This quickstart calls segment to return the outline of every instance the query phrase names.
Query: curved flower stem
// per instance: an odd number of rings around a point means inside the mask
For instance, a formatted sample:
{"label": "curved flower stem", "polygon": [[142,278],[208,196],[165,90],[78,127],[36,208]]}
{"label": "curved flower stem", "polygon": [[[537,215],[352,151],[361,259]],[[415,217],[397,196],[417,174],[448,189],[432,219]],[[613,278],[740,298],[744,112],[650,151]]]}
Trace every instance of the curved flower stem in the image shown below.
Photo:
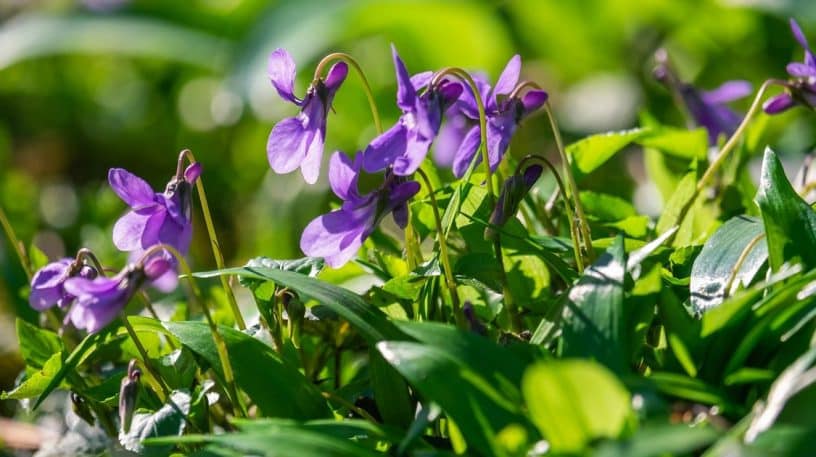
{"label": "curved flower stem", "polygon": [[[523,170],[523,166],[530,161],[535,161],[549,168],[555,179],[563,201],[566,216],[570,222],[574,220],[573,212],[569,202],[564,184],[554,165],[543,156],[535,155],[528,155],[521,160],[517,166],[515,174],[519,174]],[[583,273],[584,267],[583,260],[578,240],[579,234],[574,223],[569,223],[570,231],[573,240],[573,248],[576,265],[579,273]]]}
{"label": "curved flower stem", "polygon": [[757,235],[749,241],[749,242],[745,247],[738,258],[729,276],[724,289],[723,294],[724,299],[730,297],[730,291],[738,273],[748,256],[755,246],[766,236],[764,232]]}
{"label": "curved flower stem", "polygon": [[437,229],[437,233],[440,250],[440,255],[446,280],[446,284],[450,294],[453,308],[454,317],[457,324],[463,326],[465,322],[461,309],[456,285],[447,249],[447,243],[438,206],[433,187],[426,173],[420,167],[415,171],[422,179],[426,185],[428,194],[430,199]]}
{"label": "curved flower stem", "polygon": [[[759,88],[753,101],[748,111],[740,124],[732,135],[722,148],[715,159],[709,166],[699,180],[693,194],[681,209],[678,215],[677,222],[673,225],[681,226],[689,211],[699,196],[701,192],[707,188],[710,182],[725,162],[731,151],[735,148],[748,126],[753,117],[755,116],[761,106],[762,99],[767,89],[774,84],[784,84],[784,82],[776,79],[768,79]],[[671,243],[675,236],[674,234],[668,238],[667,242]]]}
{"label": "curved flower stem", "polygon": [[351,55],[340,52],[334,52],[324,57],[318,64],[315,69],[314,78],[315,81],[321,78],[325,67],[330,63],[337,60],[341,60],[352,66],[359,75],[364,87],[368,100],[377,132],[379,134],[383,133],[383,129],[373,93],[364,72],[359,64]]}
{"label": "curved flower stem", "polygon": [[564,173],[566,177],[570,192],[570,196],[573,200],[576,216],[575,220],[570,220],[570,226],[578,224],[578,230],[574,230],[571,226],[571,232],[581,233],[581,239],[576,239],[575,242],[584,244],[584,249],[590,261],[594,258],[594,254],[591,235],[588,222],[583,210],[577,185],[571,170],[571,163],[567,155],[560,132],[550,102],[546,101],[544,106],[548,117],[559,154],[563,163]]}
{"label": "curved flower stem", "polygon": [[[430,84],[434,85],[438,84],[444,76],[450,75],[455,76],[467,83],[473,95],[476,102],[479,116],[480,138],[480,149],[485,168],[487,187],[491,210],[495,202],[496,194],[489,162],[489,156],[487,148],[487,122],[485,106],[478,88],[471,76],[465,70],[455,67],[446,67],[435,74]],[[469,167],[463,180],[468,181],[474,167]]]}
{"label": "curved flower stem", "polygon": [[[202,177],[200,175],[195,182],[204,219],[211,245],[214,258],[218,269],[224,269],[225,265],[223,257],[214,227],[203,183]],[[233,292],[226,277],[222,275],[220,279],[221,284],[228,299],[233,317],[240,330],[245,330],[246,326],[245,322],[238,306]],[[187,158],[191,164],[197,162],[192,152],[188,149],[183,149],[179,155],[179,163],[181,163],[183,156]]]}
{"label": "curved flower stem", "polygon": [[203,300],[190,268],[184,257],[179,251],[172,246],[165,244],[159,244],[151,247],[143,254],[142,259],[147,259],[151,255],[163,250],[168,252],[175,258],[188,282],[190,292],[189,297],[193,301],[200,307],[206,319],[218,353],[224,375],[224,379],[227,385],[227,390],[233,401],[233,412],[236,417],[247,416],[246,411],[241,401],[236,387],[233,370],[230,362],[226,344],[217,327],[212,317],[208,308]]}
{"label": "curved flower stem", "polygon": [[2,207],[0,207],[0,224],[2,225],[10,243],[16,252],[22,267],[27,277],[29,284],[33,277],[33,273],[31,270],[30,262],[23,246],[18,239]]}

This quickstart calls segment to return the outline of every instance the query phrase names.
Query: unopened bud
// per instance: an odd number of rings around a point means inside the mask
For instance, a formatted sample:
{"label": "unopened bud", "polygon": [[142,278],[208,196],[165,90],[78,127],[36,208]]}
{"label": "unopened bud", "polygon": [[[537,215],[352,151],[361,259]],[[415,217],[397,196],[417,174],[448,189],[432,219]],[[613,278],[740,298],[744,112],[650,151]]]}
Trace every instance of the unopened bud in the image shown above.
{"label": "unopened bud", "polygon": [[131,360],[128,369],[127,374],[122,380],[119,395],[119,408],[120,424],[122,431],[126,433],[129,431],[133,415],[137,404],[139,388],[139,382],[141,375],[141,371],[136,368],[136,360]]}

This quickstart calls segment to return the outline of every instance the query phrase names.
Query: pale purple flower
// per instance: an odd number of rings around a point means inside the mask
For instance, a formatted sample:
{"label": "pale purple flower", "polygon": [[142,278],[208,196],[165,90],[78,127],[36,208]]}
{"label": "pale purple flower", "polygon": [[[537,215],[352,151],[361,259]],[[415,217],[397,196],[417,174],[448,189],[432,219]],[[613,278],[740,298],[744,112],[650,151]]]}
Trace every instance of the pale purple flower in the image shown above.
{"label": "pale purple flower", "polygon": [[122,251],[139,253],[157,244],[169,244],[183,254],[189,249],[192,235],[191,209],[192,187],[201,172],[201,163],[194,163],[187,167],[183,175],[174,177],[167,185],[164,193],[156,193],[145,181],[123,169],[115,168],[109,171],[108,179],[111,187],[118,196],[132,208],[116,222],[113,232],[113,240],[116,247]]}
{"label": "pale purple flower", "polygon": [[[444,79],[437,84],[430,85],[432,73],[424,72],[410,77],[405,65],[392,44],[392,56],[396,72],[397,86],[397,104],[403,113],[395,125],[374,139],[363,152],[363,169],[371,173],[383,170],[390,167],[397,176],[406,176],[414,173],[426,156],[430,147],[440,128],[443,113],[460,95],[463,89],[461,84]],[[419,95],[419,90],[425,88],[424,92]]]}
{"label": "pale purple flower", "polygon": [[166,273],[171,266],[169,262],[162,257],[156,257],[147,261],[145,265],[139,264],[131,264],[113,277],[98,277],[91,279],[76,277],[66,280],[64,286],[66,292],[76,297],[75,302],[67,317],[76,328],[85,330],[90,333],[94,333],[100,330],[116,318],[143,283],[147,280],[152,280]]}
{"label": "pale purple flower", "polygon": [[43,311],[56,305],[61,308],[69,306],[73,301],[75,297],[64,289],[64,282],[74,276],[92,279],[96,277],[97,273],[95,269],[86,265],[77,265],[73,258],[63,258],[46,265],[37,271],[32,279],[29,300],[31,307],[39,311]]}
{"label": "pale purple flower", "polygon": [[407,225],[407,201],[419,191],[419,184],[387,171],[382,184],[371,192],[360,195],[357,184],[362,165],[362,157],[359,152],[353,161],[346,155],[337,151],[331,158],[329,168],[329,179],[332,190],[343,202],[341,208],[318,217],[309,223],[303,232],[300,243],[301,250],[307,255],[313,257],[323,257],[327,264],[335,268],[340,267],[354,257],[366,238],[373,232],[377,225],[387,214],[392,213],[395,221],[401,228]]}
{"label": "pale purple flower", "polygon": [[677,94],[682,101],[695,125],[703,127],[708,131],[709,145],[716,145],[720,135],[730,136],[735,132],[744,117],[725,104],[748,96],[752,91],[752,87],[749,82],[741,80],[729,81],[710,91],[701,91],[691,84],[684,82],[677,76],[669,65],[668,56],[665,50],[660,49],[655,56],[657,63],[654,73],[655,78]]}
{"label": "pale purple flower", "polygon": [[812,109],[816,108],[816,59],[802,30],[794,19],[790,19],[790,26],[794,37],[805,50],[804,62],[793,62],[788,64],[786,69],[792,79],[786,86],[786,91],[767,100],[763,105],[764,111],[769,114],[779,114],[798,104]]}
{"label": "pale purple flower", "polygon": [[268,66],[268,72],[272,83],[282,98],[300,107],[301,111],[297,116],[281,120],[273,128],[267,141],[267,155],[271,168],[278,174],[290,173],[299,167],[306,182],[313,185],[319,176],[326,132],[327,117],[335,94],[347,76],[349,66],[344,62],[338,62],[331,67],[325,79],[318,79],[312,83],[303,99],[297,98],[294,94],[294,84],[296,73],[295,63],[286,50],[279,48],[270,55]]}
{"label": "pale purple flower", "polygon": [[[541,107],[548,99],[547,92],[537,89],[530,90],[522,95],[513,95],[519,81],[522,60],[518,54],[511,58],[502,72],[495,86],[491,87],[484,76],[477,74],[471,75],[483,100],[487,122],[487,151],[491,170],[495,170],[506,153],[515,130],[524,118]],[[481,140],[478,107],[473,93],[468,89],[448,111],[447,116],[449,120],[439,135],[445,140],[437,144],[435,155],[445,161],[452,159],[453,172],[456,177],[462,177],[475,158],[476,164],[480,163],[481,157],[476,156]]]}

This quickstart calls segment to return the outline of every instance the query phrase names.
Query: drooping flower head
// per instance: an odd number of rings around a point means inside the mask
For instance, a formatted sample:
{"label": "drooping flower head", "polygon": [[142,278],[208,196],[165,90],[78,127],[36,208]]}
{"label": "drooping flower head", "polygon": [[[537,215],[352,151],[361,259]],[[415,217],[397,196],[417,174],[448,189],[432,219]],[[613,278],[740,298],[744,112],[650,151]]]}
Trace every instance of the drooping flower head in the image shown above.
{"label": "drooping flower head", "polygon": [[[547,92],[539,89],[529,90],[522,95],[517,90],[521,68],[521,56],[515,55],[508,62],[497,81],[492,88],[486,78],[479,74],[471,74],[483,101],[487,123],[487,150],[491,169],[495,170],[506,153],[513,135],[521,121],[527,116],[544,105],[548,98]],[[440,135],[445,140],[437,145],[437,156],[452,157],[453,172],[456,177],[461,177],[474,160],[478,163],[482,160],[477,154],[481,138],[478,107],[474,94],[470,91],[465,91],[461,98],[451,108],[447,113],[449,119]]]}
{"label": "drooping flower head", "polygon": [[735,132],[744,117],[730,108],[725,104],[745,97],[751,94],[752,88],[750,83],[742,80],[728,81],[712,91],[701,91],[692,85],[681,80],[674,72],[668,62],[668,55],[662,48],[655,55],[657,65],[654,71],[655,78],[677,94],[694,122],[696,126],[704,127],[708,133],[710,145],[716,145],[720,135],[730,136]]}
{"label": "drooping flower head", "polygon": [[535,164],[528,167],[520,173],[512,175],[504,183],[501,190],[496,204],[489,220],[490,224],[485,230],[485,239],[494,239],[496,235],[496,230],[506,224],[517,212],[520,204],[524,197],[530,190],[541,175],[543,171],[543,166]]}
{"label": "drooping flower head", "polygon": [[397,86],[397,104],[403,113],[395,125],[374,139],[363,152],[363,169],[371,174],[391,167],[395,175],[404,176],[414,173],[426,156],[433,141],[439,131],[444,111],[458,99],[463,90],[462,84],[444,79],[435,84],[431,84],[432,73],[424,72],[410,77],[405,65],[392,44],[392,55],[396,72]]}
{"label": "drooping flower head", "polygon": [[346,155],[337,151],[331,158],[329,168],[329,179],[332,190],[343,202],[341,208],[318,217],[309,223],[303,232],[300,243],[301,250],[308,256],[324,258],[327,264],[336,268],[346,263],[354,256],[365,240],[373,232],[377,225],[387,214],[392,213],[395,221],[400,227],[405,227],[408,221],[407,201],[419,191],[419,184],[386,170],[383,183],[377,188],[366,194],[360,194],[357,186],[363,158],[359,152],[353,161]]}
{"label": "drooping flower head", "polygon": [[304,98],[299,100],[294,94],[294,84],[296,73],[296,68],[293,60],[286,50],[279,48],[269,56],[268,71],[271,81],[281,98],[300,107],[301,111],[297,116],[284,119],[274,126],[269,136],[267,144],[267,155],[271,168],[278,174],[290,173],[299,167],[306,182],[313,185],[319,176],[325,138],[327,117],[334,97],[347,75],[349,66],[344,62],[338,62],[331,67],[325,79],[321,78],[315,80],[308,89]]}
{"label": "drooping flower head", "polygon": [[816,58],[810,49],[808,41],[799,25],[794,19],[790,19],[790,26],[794,37],[805,50],[804,62],[793,62],[788,64],[786,69],[791,78],[785,92],[769,99],[763,105],[764,111],[769,114],[779,114],[798,104],[816,110]]}
{"label": "drooping flower head", "polygon": [[154,192],[150,185],[140,178],[123,169],[115,168],[109,171],[108,179],[113,191],[132,208],[116,222],[113,232],[113,241],[117,248],[123,251],[139,253],[157,244],[169,244],[183,254],[188,251],[192,235],[192,187],[201,172],[201,163],[193,163],[182,172],[173,177],[162,194]]}
{"label": "drooping flower head", "polygon": [[63,258],[46,265],[37,271],[32,279],[29,303],[35,310],[43,311],[56,305],[61,308],[68,307],[74,302],[75,296],[66,291],[64,285],[66,280],[74,276],[90,279],[96,278],[98,272],[92,267],[79,263],[73,258]]}
{"label": "drooping flower head", "polygon": [[171,263],[162,256],[152,256],[147,261],[129,265],[114,277],[97,277],[93,279],[75,277],[67,279],[64,284],[65,291],[77,298],[67,317],[76,328],[85,330],[90,333],[94,333],[100,330],[115,319],[143,283],[147,280],[153,280],[165,274],[171,267]]}

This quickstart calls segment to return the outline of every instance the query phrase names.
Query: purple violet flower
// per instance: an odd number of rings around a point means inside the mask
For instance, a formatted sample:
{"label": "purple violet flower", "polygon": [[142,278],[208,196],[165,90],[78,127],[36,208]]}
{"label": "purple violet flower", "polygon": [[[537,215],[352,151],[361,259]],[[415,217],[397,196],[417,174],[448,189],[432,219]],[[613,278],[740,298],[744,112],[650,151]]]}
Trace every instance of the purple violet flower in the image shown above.
{"label": "purple violet flower", "polygon": [[750,83],[742,80],[728,81],[712,91],[701,91],[692,85],[681,80],[670,67],[667,53],[662,49],[655,54],[657,65],[654,71],[654,75],[657,80],[664,84],[680,98],[685,106],[695,125],[703,127],[708,131],[709,145],[716,145],[720,135],[732,136],[744,117],[730,108],[725,104],[749,96],[753,89]]}
{"label": "purple violet flower", "polygon": [[[397,104],[403,113],[396,124],[373,140],[363,152],[363,169],[371,174],[391,166],[395,175],[404,176],[414,173],[426,156],[433,140],[439,132],[443,113],[461,95],[463,88],[461,84],[444,79],[434,86],[430,87],[432,73],[424,72],[410,77],[406,67],[397,52],[396,48],[392,44],[392,55],[396,72],[397,84]],[[424,88],[426,90],[419,96],[418,91]]]}
{"label": "purple violet flower", "polygon": [[341,208],[318,217],[309,223],[303,232],[300,243],[301,250],[308,256],[324,258],[327,264],[335,268],[340,267],[354,257],[366,238],[371,235],[378,223],[389,213],[393,213],[394,220],[401,228],[407,225],[407,201],[419,191],[419,182],[409,181],[387,170],[381,186],[367,194],[360,195],[357,184],[363,161],[363,155],[358,153],[353,162],[348,156],[338,151],[331,158],[329,168],[329,179],[332,190],[343,202]]}
{"label": "purple violet flower", "polygon": [[64,286],[66,292],[77,298],[67,317],[76,328],[85,330],[90,333],[94,333],[100,330],[115,319],[143,283],[147,280],[153,280],[163,275],[170,269],[171,265],[165,258],[152,256],[145,264],[131,264],[113,277],[97,277],[93,279],[75,277],[66,280]]}
{"label": "purple violet flower", "polygon": [[327,117],[335,94],[347,76],[349,66],[344,62],[338,62],[331,67],[325,79],[316,79],[308,89],[304,98],[300,99],[293,94],[296,71],[295,63],[286,50],[279,48],[270,55],[268,66],[269,76],[280,97],[300,107],[301,111],[297,116],[284,119],[274,126],[269,136],[267,144],[267,155],[271,168],[278,174],[290,173],[299,167],[306,183],[315,184],[319,175],[325,139]]}
{"label": "purple violet flower", "polygon": [[[511,97],[518,83],[521,67],[521,57],[515,54],[508,62],[493,88],[483,75],[475,74],[471,75],[478,88],[485,105],[485,112],[487,119],[487,148],[491,170],[495,170],[504,156],[517,127],[524,118],[544,105],[548,98],[547,91],[536,89],[527,91],[524,95]],[[475,157],[477,165],[481,161],[481,157],[476,157],[481,139],[478,108],[475,98],[471,91],[465,91],[463,95],[448,111],[448,121],[440,134],[445,140],[437,146],[435,154],[444,160],[452,156],[453,173],[457,177],[462,177]]]}
{"label": "purple violet flower", "polygon": [[189,248],[192,235],[192,187],[201,172],[201,163],[194,163],[187,167],[182,176],[175,176],[167,185],[164,193],[156,193],[145,181],[123,169],[115,168],[110,170],[108,176],[109,184],[121,199],[132,208],[116,222],[113,232],[113,241],[117,248],[123,251],[139,253],[157,244],[168,244],[177,249],[180,253],[185,254]]}
{"label": "purple violet flower", "polygon": [[77,276],[91,280],[97,276],[97,271],[92,267],[85,265],[77,266],[73,258],[64,258],[46,265],[36,272],[32,279],[29,303],[36,311],[43,311],[55,305],[61,308],[69,306],[76,297],[67,292],[64,287],[65,281],[72,277]]}
{"label": "purple violet flower", "polygon": [[788,64],[786,69],[792,80],[787,86],[785,92],[770,98],[763,105],[763,110],[769,114],[777,114],[785,111],[798,104],[812,109],[816,108],[816,58],[810,49],[808,41],[799,25],[794,19],[790,19],[790,27],[795,38],[805,51],[804,62],[793,62]]}

